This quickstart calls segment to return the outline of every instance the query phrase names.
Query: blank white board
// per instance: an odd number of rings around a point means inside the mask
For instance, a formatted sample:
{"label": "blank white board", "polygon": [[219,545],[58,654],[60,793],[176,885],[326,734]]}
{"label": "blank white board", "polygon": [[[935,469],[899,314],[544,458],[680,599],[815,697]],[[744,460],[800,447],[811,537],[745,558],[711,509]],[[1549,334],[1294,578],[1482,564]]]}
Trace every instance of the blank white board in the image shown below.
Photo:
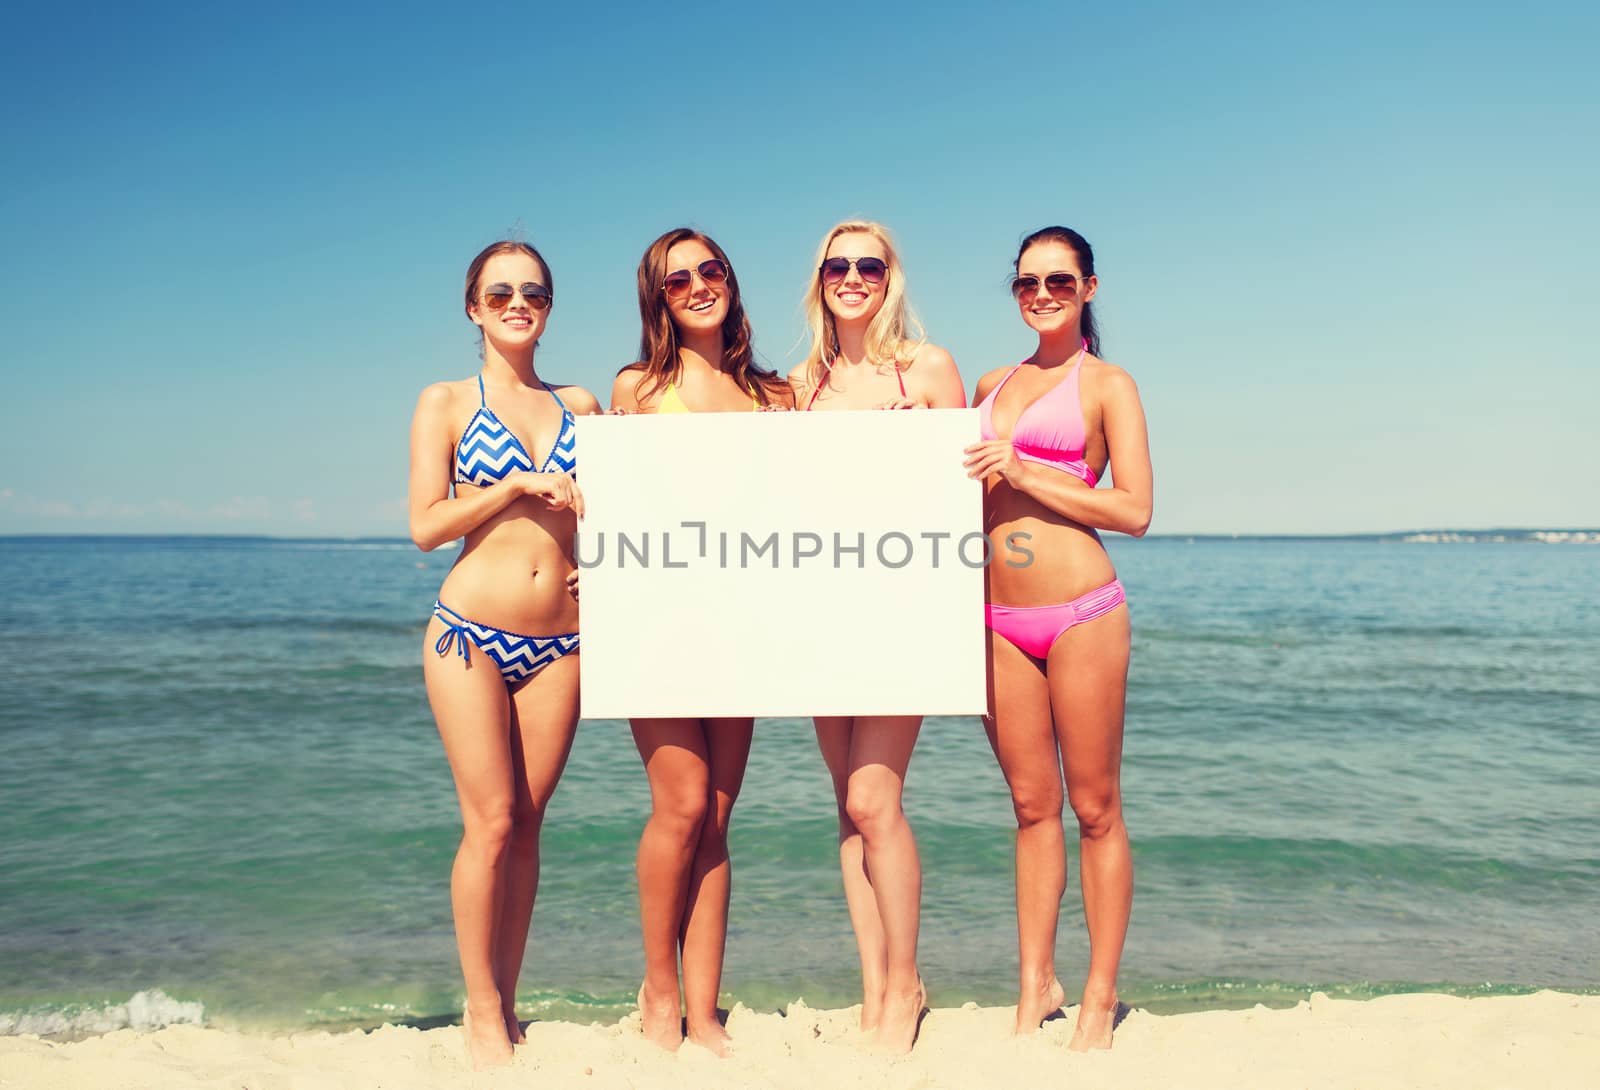
{"label": "blank white board", "polygon": [[973,409],[845,412],[593,416],[577,418],[578,481],[588,509],[579,531],[582,716],[586,718],[940,714],[981,714],[985,708],[981,484],[964,476],[962,449],[980,437]]}

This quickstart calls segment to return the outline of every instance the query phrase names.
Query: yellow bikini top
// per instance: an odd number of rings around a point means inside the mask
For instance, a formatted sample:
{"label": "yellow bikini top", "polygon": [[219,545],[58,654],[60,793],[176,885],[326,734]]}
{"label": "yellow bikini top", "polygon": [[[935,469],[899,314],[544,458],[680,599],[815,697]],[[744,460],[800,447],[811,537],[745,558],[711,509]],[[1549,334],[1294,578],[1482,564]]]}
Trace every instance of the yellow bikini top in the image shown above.
{"label": "yellow bikini top", "polygon": [[[692,412],[683,401],[677,391],[675,385],[669,382],[666,387],[658,403],[656,410],[656,414],[682,414]],[[759,401],[752,392],[752,411],[761,411],[761,406]]]}

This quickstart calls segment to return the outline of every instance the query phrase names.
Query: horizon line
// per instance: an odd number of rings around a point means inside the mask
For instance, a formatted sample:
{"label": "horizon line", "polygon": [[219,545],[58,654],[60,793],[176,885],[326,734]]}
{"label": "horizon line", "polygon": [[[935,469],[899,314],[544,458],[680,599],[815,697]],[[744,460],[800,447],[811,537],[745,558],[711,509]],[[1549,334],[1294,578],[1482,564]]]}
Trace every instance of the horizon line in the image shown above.
{"label": "horizon line", "polygon": [[[1600,527],[1567,527],[1545,526],[1509,527],[1437,527],[1376,531],[1293,532],[1237,532],[1217,531],[1148,533],[1143,540],[1227,541],[1232,540],[1335,540],[1396,539],[1443,535],[1468,536],[1560,534],[1600,536]],[[155,532],[88,531],[84,532],[0,532],[0,540],[59,540],[104,539],[169,540],[176,539],[281,542],[335,542],[412,544],[411,538],[395,535],[285,535],[258,533],[203,532],[199,531]]]}

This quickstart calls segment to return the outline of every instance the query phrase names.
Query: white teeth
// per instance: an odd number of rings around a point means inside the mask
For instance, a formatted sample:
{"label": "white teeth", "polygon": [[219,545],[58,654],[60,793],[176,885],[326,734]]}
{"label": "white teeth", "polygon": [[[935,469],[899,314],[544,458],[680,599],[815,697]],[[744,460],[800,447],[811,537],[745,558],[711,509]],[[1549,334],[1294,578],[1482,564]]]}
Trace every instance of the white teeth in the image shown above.
{"label": "white teeth", "polygon": [[714,300],[713,300],[698,304],[693,305],[689,308],[693,311],[701,311],[709,309],[714,304]]}

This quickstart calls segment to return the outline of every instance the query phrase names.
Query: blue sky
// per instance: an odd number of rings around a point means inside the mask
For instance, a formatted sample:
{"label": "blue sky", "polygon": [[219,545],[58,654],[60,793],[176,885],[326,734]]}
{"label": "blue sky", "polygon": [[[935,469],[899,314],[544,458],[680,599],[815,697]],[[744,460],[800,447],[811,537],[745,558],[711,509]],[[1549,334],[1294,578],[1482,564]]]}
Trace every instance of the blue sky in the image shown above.
{"label": "blue sky", "polygon": [[463,268],[479,247],[517,227],[551,260],[558,293],[539,371],[605,393],[638,344],[633,269],[650,238],[683,222],[714,234],[738,267],[761,356],[781,368],[799,358],[800,294],[819,235],[845,216],[879,218],[899,235],[914,305],[968,380],[1032,350],[1005,289],[1018,237],[1049,222],[1075,226],[1096,245],[1105,354],[1138,379],[1149,416],[1157,484],[1155,533],[1351,532],[1431,527],[1600,525],[1600,375],[1592,322],[1600,245],[1600,82],[1591,71],[1600,18],[1580,5],[1033,5],[613,5],[551,14],[549,5],[487,5],[448,19],[433,6],[74,7],[70,19],[33,10],[0,16],[0,323],[0,531],[403,535],[407,428],[421,386],[476,370],[475,339],[458,303]]}

